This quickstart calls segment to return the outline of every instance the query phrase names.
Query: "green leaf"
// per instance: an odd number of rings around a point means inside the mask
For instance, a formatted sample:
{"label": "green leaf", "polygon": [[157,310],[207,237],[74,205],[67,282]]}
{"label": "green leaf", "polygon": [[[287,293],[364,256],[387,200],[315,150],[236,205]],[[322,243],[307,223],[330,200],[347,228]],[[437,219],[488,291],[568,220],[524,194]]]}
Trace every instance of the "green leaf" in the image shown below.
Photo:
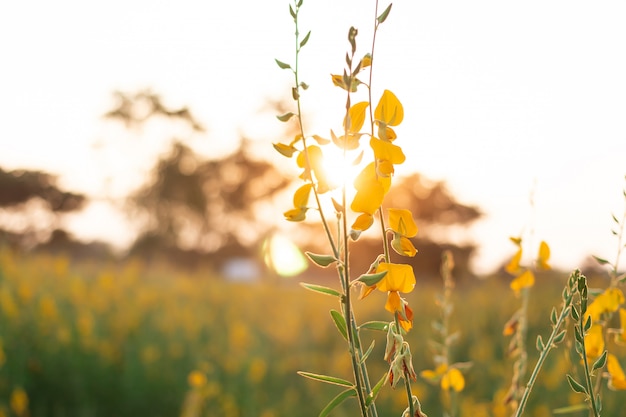
{"label": "green leaf", "polygon": [[579,393],[583,393],[587,394],[587,389],[582,385],[575,380],[568,373],[566,376],[569,384],[573,391]]}
{"label": "green leaf", "polygon": [[367,350],[363,355],[360,361],[361,364],[365,362],[369,356],[373,349],[375,345],[375,340],[372,340],[372,342]]}
{"label": "green leaf", "polygon": [[289,112],[279,116],[276,116],[278,120],[283,121],[281,122],[286,122],[292,118],[295,114],[293,112]]}
{"label": "green leaf", "polygon": [[556,326],[558,318],[557,316],[557,312],[555,307],[552,307],[550,318],[551,322],[553,326]]}
{"label": "green leaf", "polygon": [[573,319],[577,322],[579,321],[580,317],[579,313],[576,308],[572,308],[571,311],[571,315]]}
{"label": "green leaf", "polygon": [[609,264],[611,263],[607,260],[603,258],[597,257],[599,256],[592,255],[592,256],[598,263],[602,265]]}
{"label": "green leaf", "polygon": [[342,314],[339,312],[335,310],[331,310],[330,313],[333,320],[337,328],[344,338],[344,339],[348,340],[347,333],[347,326],[344,318]]}
{"label": "green leaf", "polygon": [[388,379],[388,373],[385,373],[373,388],[371,393],[367,396],[366,401],[366,406],[370,406],[375,400],[382,387],[383,387]]}
{"label": "green leaf", "polygon": [[293,9],[291,5],[289,5],[289,8],[290,14],[295,21],[296,18],[296,14]]}
{"label": "green leaf", "polygon": [[393,4],[389,4],[389,5],[381,15],[377,17],[378,24],[382,24],[387,18],[390,12],[392,5]]}
{"label": "green leaf", "polygon": [[544,342],[543,341],[541,335],[538,335],[536,341],[536,347],[538,351],[542,352],[545,348]]}
{"label": "green leaf", "polygon": [[583,403],[579,404],[563,407],[556,409],[552,410],[553,414],[568,414],[588,409],[587,405]]}
{"label": "green leaf", "polygon": [[584,333],[586,334],[591,327],[592,325],[592,321],[591,316],[588,316],[586,322],[585,320],[584,329]]}
{"label": "green leaf", "polygon": [[284,156],[291,158],[293,155],[297,150],[295,147],[279,143],[277,144],[273,144],[274,149]]}
{"label": "green leaf", "polygon": [[554,341],[555,344],[562,342],[565,337],[566,333],[566,330],[563,330],[555,336],[553,341]]}
{"label": "green leaf", "polygon": [[309,31],[302,41],[300,43],[300,48],[302,48],[308,41],[310,37],[311,33],[311,31]]}
{"label": "green leaf", "polygon": [[348,389],[339,394],[331,400],[321,412],[320,411],[319,417],[324,417],[328,416],[330,412],[340,404],[346,399],[352,396],[356,396],[356,389]]}
{"label": "green leaf", "polygon": [[334,289],[328,287],[312,284],[304,283],[300,283],[300,285],[306,289],[311,291],[320,293],[333,296],[340,298],[342,294]]}
{"label": "green leaf", "polygon": [[388,322],[378,321],[370,321],[364,323],[359,326],[359,330],[364,329],[383,331],[387,332],[389,324]]}
{"label": "green leaf", "polygon": [[368,286],[373,286],[382,280],[387,273],[389,271],[384,271],[379,273],[371,274],[365,274],[360,276],[357,280],[363,283]]}
{"label": "green leaf", "polygon": [[279,59],[275,59],[276,62],[281,69],[291,69],[291,66],[288,64],[278,60]]}
{"label": "green leaf", "polygon": [[354,387],[354,384],[351,382],[341,378],[318,374],[302,371],[298,371],[297,374],[307,378],[331,384],[349,387]]}
{"label": "green leaf", "polygon": [[592,367],[592,372],[603,367],[606,364],[608,351],[606,350],[604,350],[603,354],[595,361]]}
{"label": "green leaf", "polygon": [[316,254],[309,252],[305,252],[305,255],[313,262],[317,265],[321,267],[327,267],[332,264],[336,262],[337,262],[337,260],[334,256],[330,255],[324,255]]}

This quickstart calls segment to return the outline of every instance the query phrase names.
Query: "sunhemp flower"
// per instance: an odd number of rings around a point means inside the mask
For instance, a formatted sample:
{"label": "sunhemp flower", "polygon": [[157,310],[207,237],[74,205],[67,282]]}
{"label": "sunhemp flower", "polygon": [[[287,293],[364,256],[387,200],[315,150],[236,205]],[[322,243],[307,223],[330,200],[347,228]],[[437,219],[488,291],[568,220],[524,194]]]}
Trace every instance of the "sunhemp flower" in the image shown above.
{"label": "sunhemp flower", "polygon": [[388,294],[385,309],[390,312],[395,314],[397,313],[400,324],[405,331],[409,331],[412,327],[413,312],[408,306],[405,300],[400,297],[399,292],[408,293],[412,291],[415,285],[416,281],[412,267],[406,264],[380,263],[377,268],[376,273],[387,271],[387,273],[383,279],[376,284],[377,289]]}
{"label": "sunhemp flower", "polygon": [[[535,276],[532,270],[521,266],[521,261],[523,252],[522,247],[522,239],[511,237],[510,239],[518,248],[518,249],[508,264],[506,265],[505,270],[509,273],[517,276],[510,284],[511,289],[518,295],[523,288],[528,288],[534,286],[535,280]],[[548,245],[545,241],[540,241],[539,250],[535,264],[537,269],[544,270],[548,270],[551,268],[548,262],[550,255],[550,249]]]}
{"label": "sunhemp flower", "polygon": [[413,257],[417,252],[417,251],[409,238],[414,237],[417,233],[418,229],[410,211],[405,209],[397,209],[391,208],[388,209],[389,219],[389,228],[394,232],[394,237],[391,243],[392,248],[399,254],[406,256]]}
{"label": "sunhemp flower", "polygon": [[464,376],[459,369],[444,364],[440,364],[435,370],[425,370],[420,372],[420,376],[432,383],[438,383],[444,391],[454,390],[455,392],[459,392],[463,390],[465,386]]}
{"label": "sunhemp flower", "polygon": [[602,316],[609,313],[613,313],[619,309],[620,305],[624,303],[625,299],[623,292],[619,288],[611,287],[606,290],[601,294],[597,296],[589,306],[586,312],[586,316],[591,316],[592,322],[596,323],[602,319]]}
{"label": "sunhemp flower", "polygon": [[607,361],[607,370],[610,376],[608,387],[613,390],[626,390],[626,376],[616,356],[612,354],[608,354]]}
{"label": "sunhemp flower", "polygon": [[603,331],[603,327],[598,324],[593,324],[585,336],[585,353],[588,359],[592,361],[597,360],[604,351],[605,345]]}

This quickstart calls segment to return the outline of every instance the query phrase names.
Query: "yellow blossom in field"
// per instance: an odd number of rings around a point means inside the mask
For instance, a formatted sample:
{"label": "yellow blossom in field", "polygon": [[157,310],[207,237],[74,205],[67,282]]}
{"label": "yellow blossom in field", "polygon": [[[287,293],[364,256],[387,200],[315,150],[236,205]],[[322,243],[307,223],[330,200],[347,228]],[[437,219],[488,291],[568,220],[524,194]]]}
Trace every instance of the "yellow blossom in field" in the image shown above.
{"label": "yellow blossom in field", "polygon": [[591,326],[591,327],[585,336],[585,350],[586,356],[592,360],[594,360],[600,356],[603,352],[605,347],[603,332],[603,326],[596,324]]}
{"label": "yellow blossom in field", "polygon": [[28,415],[28,403],[29,405],[28,397],[25,391],[22,388],[18,387],[12,391],[10,398],[10,406],[13,411],[16,415],[20,417]]}
{"label": "yellow blossom in field", "polygon": [[538,253],[537,262],[537,269],[547,270],[552,269],[548,263],[550,256],[550,249],[548,245],[545,241],[541,241]]}
{"label": "yellow blossom in field", "polygon": [[626,376],[617,358],[612,354],[608,354],[607,361],[607,370],[610,376],[608,385],[610,389],[617,390],[626,390]]}
{"label": "yellow blossom in field", "polygon": [[190,387],[195,388],[200,388],[206,385],[207,381],[207,377],[206,376],[203,372],[196,370],[190,372],[187,378],[188,383]]}
{"label": "yellow blossom in field", "polygon": [[392,248],[399,254],[410,257],[416,256],[417,251],[412,242],[407,238],[403,236],[396,235],[391,243]]}
{"label": "yellow blossom in field", "polygon": [[623,292],[618,288],[611,287],[596,297],[592,303],[588,307],[586,314],[587,316],[591,316],[592,322],[596,322],[600,320],[605,313],[612,313],[618,310],[620,305],[624,303],[625,300]]}
{"label": "yellow blossom in field", "polygon": [[420,373],[420,376],[431,382],[439,383],[441,387],[444,391],[454,390],[455,392],[459,392],[463,390],[465,386],[465,381],[463,375],[458,368],[449,367],[445,364],[441,364],[434,370],[425,370]]}
{"label": "yellow blossom in field", "polygon": [[521,268],[520,264],[522,256],[521,238],[517,238],[511,237],[510,239],[518,248],[517,252],[514,255],[510,261],[506,266],[505,269],[509,274],[514,275],[520,272]]}
{"label": "yellow blossom in field", "polygon": [[524,288],[528,288],[534,286],[535,278],[533,272],[529,270],[525,270],[525,271],[513,280],[510,284],[511,289],[517,294]]}

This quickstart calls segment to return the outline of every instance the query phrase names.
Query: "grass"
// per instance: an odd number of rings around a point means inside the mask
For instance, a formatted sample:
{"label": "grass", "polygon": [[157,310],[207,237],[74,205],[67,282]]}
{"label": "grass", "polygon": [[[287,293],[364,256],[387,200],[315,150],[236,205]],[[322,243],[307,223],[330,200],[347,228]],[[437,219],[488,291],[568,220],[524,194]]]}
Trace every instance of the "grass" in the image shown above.
{"label": "grass", "polygon": [[[11,398],[17,388],[26,390],[30,416],[179,416],[194,393],[201,393],[202,415],[249,416],[314,416],[340,388],[303,379],[295,373],[300,370],[350,377],[350,359],[326,311],[337,307],[333,298],[308,292],[294,282],[242,284],[228,283],[213,275],[184,273],[164,266],[147,266],[137,261],[118,264],[85,263],[73,265],[65,257],[19,255],[3,248],[0,252],[0,335],[2,350],[0,357],[0,415],[17,415],[11,407]],[[461,416],[504,416],[510,413],[501,403],[510,379],[511,365],[506,357],[507,341],[502,335],[502,327],[517,305],[505,277],[493,277],[459,285],[454,294],[455,309],[449,327],[462,330],[461,338],[454,347],[454,355],[475,364],[466,374],[467,385],[459,400]],[[530,400],[526,416],[550,415],[550,410],[581,401],[569,388],[564,376],[572,367],[565,349],[559,348],[549,359]],[[416,372],[433,367],[425,338],[432,334],[431,322],[439,313],[434,301],[440,289],[438,283],[424,284],[418,280],[417,289],[406,298],[415,308],[414,328],[407,337],[412,347]],[[550,333],[549,312],[558,299],[568,274],[554,274],[538,277],[529,314],[529,335]],[[439,389],[419,379],[412,386],[428,413],[439,416],[441,408]],[[405,404],[404,390],[384,389],[378,401],[380,414],[385,416]],[[378,319],[383,293],[358,302],[355,313],[361,322]],[[607,391],[603,397],[604,415],[619,415],[621,393]],[[376,339],[373,355],[383,358],[384,332],[363,331],[364,344]],[[207,378],[198,389],[190,388],[187,378],[194,369]],[[373,361],[371,372],[375,381],[387,371],[383,360]],[[348,415],[349,402],[338,408],[333,415]],[[530,364],[535,362],[534,339],[529,341]],[[617,346],[615,351],[620,357],[626,348]]]}

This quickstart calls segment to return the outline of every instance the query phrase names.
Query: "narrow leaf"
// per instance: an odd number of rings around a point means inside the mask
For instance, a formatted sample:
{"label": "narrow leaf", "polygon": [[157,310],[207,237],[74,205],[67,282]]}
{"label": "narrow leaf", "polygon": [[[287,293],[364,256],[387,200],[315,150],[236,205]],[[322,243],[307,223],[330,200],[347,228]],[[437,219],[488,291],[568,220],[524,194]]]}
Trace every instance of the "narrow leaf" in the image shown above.
{"label": "narrow leaf", "polygon": [[553,307],[551,311],[550,319],[553,326],[556,326],[558,318],[557,317],[557,312],[555,307]]}
{"label": "narrow leaf", "polygon": [[553,340],[555,344],[562,342],[565,337],[566,333],[566,330],[563,330],[555,336],[554,340]]}
{"label": "narrow leaf", "polygon": [[309,31],[302,41],[300,43],[300,48],[302,48],[308,41],[310,37],[311,33],[311,31]]}
{"label": "narrow leaf", "polygon": [[609,261],[607,260],[594,255],[592,255],[595,260],[600,264],[602,265],[607,264],[609,264]]}
{"label": "narrow leaf", "polygon": [[606,350],[604,350],[603,354],[595,361],[592,367],[592,372],[603,367],[606,364],[608,351]]}
{"label": "narrow leaf", "polygon": [[302,371],[298,371],[297,374],[307,378],[327,383],[337,385],[349,387],[353,387],[355,385],[351,382],[341,378],[324,375],[318,374]]}
{"label": "narrow leaf", "polygon": [[330,313],[333,320],[337,328],[344,338],[344,339],[348,340],[347,333],[347,326],[344,318],[342,314],[339,312],[335,310],[331,310]]}
{"label": "narrow leaf", "polygon": [[552,410],[553,415],[554,414],[568,414],[588,409],[587,405],[583,403],[579,404],[563,407],[556,409]]}
{"label": "narrow leaf", "polygon": [[323,267],[327,267],[332,264],[336,262],[337,262],[337,260],[334,256],[330,255],[324,255],[316,254],[309,252],[305,252],[305,255],[313,262],[317,265]]}
{"label": "narrow leaf", "polygon": [[289,8],[290,14],[295,21],[296,18],[296,14],[293,9],[291,5],[289,5]]}
{"label": "narrow leaf", "polygon": [[365,352],[360,360],[360,362],[361,364],[365,362],[371,353],[375,345],[375,340],[372,340],[372,342],[366,352]]}
{"label": "narrow leaf", "polygon": [[279,59],[275,59],[276,62],[281,69],[291,69],[291,66],[288,64],[278,60]]}
{"label": "narrow leaf", "polygon": [[293,112],[289,112],[279,116],[276,116],[278,120],[283,121],[281,122],[286,122],[292,118],[295,114]]}
{"label": "narrow leaf", "polygon": [[388,373],[385,373],[373,388],[371,393],[370,393],[366,399],[366,406],[370,406],[375,400],[382,387],[383,387],[388,379]]}
{"label": "narrow leaf", "polygon": [[356,392],[355,389],[348,389],[339,394],[331,400],[321,412],[320,411],[319,417],[325,417],[329,415],[331,411],[344,401],[346,399],[352,396],[356,396]]}
{"label": "narrow leaf", "polygon": [[341,297],[341,293],[331,288],[314,284],[300,283],[301,286],[311,291],[320,293],[337,297]]}
{"label": "narrow leaf", "polygon": [[566,376],[569,384],[573,391],[577,392],[578,393],[583,393],[587,394],[587,389],[582,385],[575,380],[568,374]]}
{"label": "narrow leaf", "polygon": [[536,341],[536,347],[538,351],[542,352],[545,348],[544,342],[543,341],[541,335],[538,335]]}
{"label": "narrow leaf", "polygon": [[372,274],[365,274],[360,276],[357,280],[358,281],[362,282],[368,286],[373,286],[379,282],[384,278],[388,271],[383,271],[378,273]]}
{"label": "narrow leaf", "polygon": [[376,330],[381,331],[385,331],[385,333],[388,329],[389,324],[388,322],[378,321],[370,321],[365,323],[364,323],[359,326],[359,330],[362,329]]}
{"label": "narrow leaf", "polygon": [[392,5],[393,4],[389,4],[389,5],[381,15],[377,17],[377,20],[379,24],[382,24],[387,18],[390,12]]}

